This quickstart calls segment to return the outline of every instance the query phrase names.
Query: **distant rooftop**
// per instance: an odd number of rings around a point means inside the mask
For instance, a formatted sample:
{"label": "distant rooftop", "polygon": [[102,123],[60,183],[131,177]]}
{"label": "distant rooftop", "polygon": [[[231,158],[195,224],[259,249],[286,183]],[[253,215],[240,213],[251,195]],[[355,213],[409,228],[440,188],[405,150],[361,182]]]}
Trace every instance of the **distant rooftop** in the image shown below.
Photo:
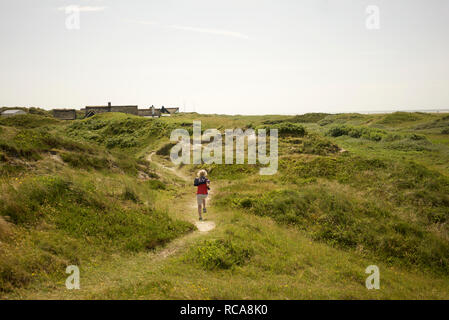
{"label": "distant rooftop", "polygon": [[26,113],[22,110],[18,109],[9,109],[11,110],[6,110],[1,113],[6,114],[22,113]]}

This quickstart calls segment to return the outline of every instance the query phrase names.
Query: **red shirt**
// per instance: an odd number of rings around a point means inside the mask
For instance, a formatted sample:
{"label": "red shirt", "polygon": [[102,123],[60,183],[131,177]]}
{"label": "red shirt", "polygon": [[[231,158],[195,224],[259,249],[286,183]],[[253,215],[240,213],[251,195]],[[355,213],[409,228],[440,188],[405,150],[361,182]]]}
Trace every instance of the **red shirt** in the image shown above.
{"label": "red shirt", "polygon": [[[208,194],[207,184],[206,183],[198,185],[197,190],[197,194]],[[209,180],[206,181],[209,182]]]}

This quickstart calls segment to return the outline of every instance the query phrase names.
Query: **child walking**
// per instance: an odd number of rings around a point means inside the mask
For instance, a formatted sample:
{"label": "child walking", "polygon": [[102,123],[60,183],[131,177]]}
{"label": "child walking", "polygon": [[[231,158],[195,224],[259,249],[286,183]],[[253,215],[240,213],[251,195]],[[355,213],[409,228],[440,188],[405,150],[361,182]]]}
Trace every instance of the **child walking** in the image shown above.
{"label": "child walking", "polygon": [[197,179],[196,177],[194,181],[194,186],[197,186],[197,195],[196,193],[197,199],[198,208],[199,220],[203,221],[202,214],[207,212],[206,205],[206,199],[208,195],[209,185],[210,187],[210,181],[206,178],[207,174],[206,170],[200,170],[197,175]]}

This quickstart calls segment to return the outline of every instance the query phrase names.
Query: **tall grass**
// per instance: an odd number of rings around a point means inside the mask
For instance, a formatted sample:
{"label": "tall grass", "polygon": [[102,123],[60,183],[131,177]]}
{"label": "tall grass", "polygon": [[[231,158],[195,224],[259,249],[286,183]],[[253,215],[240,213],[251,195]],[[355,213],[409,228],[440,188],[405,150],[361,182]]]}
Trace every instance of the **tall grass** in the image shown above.
{"label": "tall grass", "polygon": [[[195,228],[189,223],[171,219],[167,212],[153,209],[151,205],[143,205],[139,195],[154,192],[144,182],[137,186],[126,183],[119,197],[107,189],[102,189],[92,180],[81,180],[59,175],[49,175],[16,179],[8,183],[3,183],[0,198],[0,213],[1,225],[0,236],[7,245],[0,250],[0,291],[7,291],[27,284],[33,280],[33,274],[46,274],[51,275],[62,270],[71,261],[84,262],[91,260],[90,255],[97,253],[134,252],[153,249]],[[49,226],[51,231],[45,233],[51,235],[45,249],[41,248],[41,234],[33,235],[42,225]],[[9,229],[18,230],[13,238]],[[5,223],[5,219],[9,220],[12,224]],[[78,246],[71,250],[74,243]]]}
{"label": "tall grass", "polygon": [[424,269],[449,275],[449,243],[434,235],[418,224],[400,219],[390,213],[389,208],[381,204],[357,198],[344,192],[324,187],[307,186],[300,190],[282,189],[258,195],[251,195],[244,197],[236,193],[231,193],[219,201],[223,205],[229,203],[257,215],[270,217],[282,224],[294,225],[308,232],[313,239],[326,242],[331,245],[343,248],[357,250],[363,253],[372,253],[388,262],[397,262],[412,266],[419,266]]}

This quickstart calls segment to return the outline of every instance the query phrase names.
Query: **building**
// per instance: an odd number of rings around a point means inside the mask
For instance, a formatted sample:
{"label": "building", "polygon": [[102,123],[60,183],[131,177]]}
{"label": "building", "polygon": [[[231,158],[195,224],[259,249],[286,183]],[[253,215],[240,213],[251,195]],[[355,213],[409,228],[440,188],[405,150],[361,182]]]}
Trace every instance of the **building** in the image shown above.
{"label": "building", "polygon": [[76,118],[76,110],[74,109],[54,109],[53,112],[53,116],[58,119],[65,120],[75,120]]}
{"label": "building", "polygon": [[9,117],[19,115],[25,115],[26,113],[25,111],[18,109],[10,109],[2,112],[1,115],[3,117]]}
{"label": "building", "polygon": [[165,108],[163,105],[162,108],[160,110],[162,116],[171,116],[173,114],[179,113],[179,108]]}
{"label": "building", "polygon": [[155,118],[157,117],[157,118],[161,116],[161,109],[157,109],[153,106],[152,106],[148,109],[140,109],[138,110],[138,114],[139,116]]}
{"label": "building", "polygon": [[85,109],[85,117],[90,117],[96,114],[104,113],[109,112],[118,112],[135,115],[137,116],[138,114],[138,106],[136,105],[113,106],[112,106],[111,102],[109,102],[107,106],[86,106]]}

